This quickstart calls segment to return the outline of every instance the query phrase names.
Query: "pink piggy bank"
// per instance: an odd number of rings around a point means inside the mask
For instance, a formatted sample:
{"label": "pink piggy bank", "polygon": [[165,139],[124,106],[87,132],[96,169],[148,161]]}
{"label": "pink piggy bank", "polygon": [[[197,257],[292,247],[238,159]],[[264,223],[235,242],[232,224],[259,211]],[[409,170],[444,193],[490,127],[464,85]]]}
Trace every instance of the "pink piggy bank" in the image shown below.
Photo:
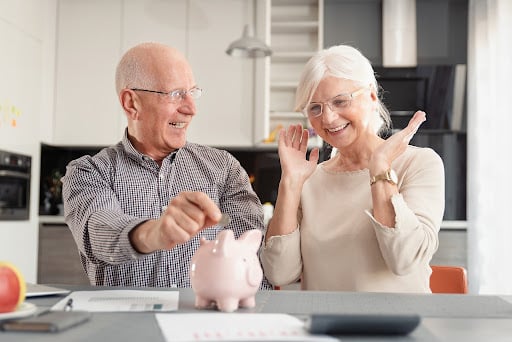
{"label": "pink piggy bank", "polygon": [[254,229],[246,232],[236,241],[232,230],[223,230],[217,236],[216,240],[210,241],[202,238],[200,246],[192,258],[191,267],[191,284],[196,296],[195,306],[199,308],[210,307],[214,302],[220,311],[227,312],[233,312],[239,307],[255,307],[255,296],[263,277],[263,272],[257,254],[261,242],[262,234],[260,230]]}

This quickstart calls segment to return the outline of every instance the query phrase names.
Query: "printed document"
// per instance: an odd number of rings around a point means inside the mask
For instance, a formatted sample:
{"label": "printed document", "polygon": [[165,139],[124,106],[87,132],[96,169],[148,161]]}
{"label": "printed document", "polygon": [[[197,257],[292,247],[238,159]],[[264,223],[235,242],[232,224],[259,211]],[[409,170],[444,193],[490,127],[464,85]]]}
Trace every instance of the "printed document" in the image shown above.
{"label": "printed document", "polygon": [[159,326],[166,341],[280,341],[338,341],[338,339],[325,335],[312,335],[307,332],[304,321],[296,317],[285,314],[241,313],[228,313],[217,312],[213,313],[173,313],[169,314],[159,313],[155,315]]}
{"label": "printed document", "polygon": [[178,309],[179,295],[179,291],[156,291],[134,290],[100,290],[96,291],[74,291],[54,305],[51,309],[52,311],[59,310],[78,310],[94,312],[119,312],[142,311],[151,311],[156,312],[175,311]]}

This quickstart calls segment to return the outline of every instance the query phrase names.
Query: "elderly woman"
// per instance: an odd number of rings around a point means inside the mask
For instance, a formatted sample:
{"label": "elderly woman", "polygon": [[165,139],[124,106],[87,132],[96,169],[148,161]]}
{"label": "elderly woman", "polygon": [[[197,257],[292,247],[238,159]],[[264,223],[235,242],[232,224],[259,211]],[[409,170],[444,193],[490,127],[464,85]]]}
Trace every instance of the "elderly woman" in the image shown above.
{"label": "elderly woman", "polygon": [[444,167],[441,159],[432,149],[413,147],[408,143],[426,117],[423,111],[416,112],[406,128],[385,139],[380,134],[390,128],[390,114],[380,100],[379,89],[371,64],[357,49],[343,44],[320,51],[308,61],[302,74],[296,94],[296,109],[303,111],[317,134],[338,151],[331,159],[318,164],[319,149],[313,149],[307,159],[308,132],[299,124],[280,131],[278,147],[282,172],[274,215],[269,223],[261,256],[264,271],[270,282],[279,287],[300,280],[302,289],[311,290],[430,293],[429,282],[431,271],[429,263],[438,246],[438,234],[444,211]]}

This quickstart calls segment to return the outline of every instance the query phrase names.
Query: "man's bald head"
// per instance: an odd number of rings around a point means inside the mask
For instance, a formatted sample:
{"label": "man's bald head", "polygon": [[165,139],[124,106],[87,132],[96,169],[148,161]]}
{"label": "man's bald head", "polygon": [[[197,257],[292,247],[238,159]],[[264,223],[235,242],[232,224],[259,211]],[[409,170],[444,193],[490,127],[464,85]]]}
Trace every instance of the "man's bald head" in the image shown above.
{"label": "man's bald head", "polygon": [[[134,46],[125,53],[119,63],[116,70],[116,93],[119,94],[122,89],[135,87],[139,88],[150,89],[160,88],[160,83],[165,83],[161,76],[169,73],[173,67],[185,67],[189,68],[188,63],[182,53],[176,49],[160,43],[152,42],[147,42]],[[168,68],[165,70],[160,70],[163,68]]]}

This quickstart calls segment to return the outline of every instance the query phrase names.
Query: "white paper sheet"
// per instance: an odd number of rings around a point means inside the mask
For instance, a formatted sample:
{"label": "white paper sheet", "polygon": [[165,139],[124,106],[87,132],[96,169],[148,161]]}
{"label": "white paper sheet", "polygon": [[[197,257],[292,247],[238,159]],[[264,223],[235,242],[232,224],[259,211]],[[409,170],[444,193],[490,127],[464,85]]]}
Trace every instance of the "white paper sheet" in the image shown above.
{"label": "white paper sheet", "polygon": [[67,303],[71,304],[70,310],[81,310],[93,312],[110,312],[133,311],[151,311],[155,312],[170,311],[174,311],[178,309],[179,291],[154,291],[132,290],[99,290],[97,291],[76,291],[71,293],[53,306],[51,310],[65,310]]}
{"label": "white paper sheet", "polygon": [[260,341],[264,340],[275,341],[338,341],[338,339],[323,335],[309,335],[304,326],[304,322],[296,317],[285,314],[236,313],[220,313],[213,313],[155,314],[157,321],[166,341]]}

